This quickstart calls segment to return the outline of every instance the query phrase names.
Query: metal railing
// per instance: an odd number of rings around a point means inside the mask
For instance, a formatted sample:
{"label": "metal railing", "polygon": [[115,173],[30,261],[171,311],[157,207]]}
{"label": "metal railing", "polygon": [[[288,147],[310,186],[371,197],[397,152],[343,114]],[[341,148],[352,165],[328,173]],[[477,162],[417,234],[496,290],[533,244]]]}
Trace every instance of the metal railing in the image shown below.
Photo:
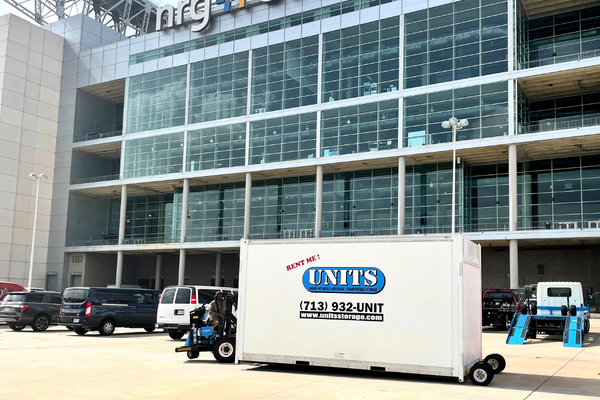
{"label": "metal railing", "polygon": [[488,232],[509,231],[509,223],[481,223],[479,224],[466,224],[464,231],[467,232]]}
{"label": "metal railing", "polygon": [[575,61],[579,61],[600,56],[600,50],[594,50],[592,51],[584,52],[576,54],[561,56],[553,57],[545,59],[529,61],[522,62],[518,61],[519,69],[525,69],[555,64]]}
{"label": "metal railing", "polygon": [[559,222],[545,221],[527,221],[518,225],[518,230],[564,230],[569,229],[573,230],[594,229],[600,229],[600,220],[590,220],[588,221],[563,221]]}
{"label": "metal railing", "polygon": [[70,242],[72,244],[67,244],[67,246],[94,246],[113,245],[117,245],[118,243],[118,239],[88,239],[86,240],[74,240]]}
{"label": "metal railing", "polygon": [[584,115],[576,117],[570,117],[558,118],[553,120],[540,122],[528,125],[521,125],[519,128],[519,133],[522,134],[536,133],[559,130],[570,129],[575,129],[585,127],[600,125],[600,114],[591,114],[589,115]]}
{"label": "metal railing", "polygon": [[77,184],[90,183],[106,181],[114,180],[118,180],[120,176],[118,175],[120,174],[110,174],[112,175],[108,175],[93,177],[81,178],[73,179],[71,180],[71,184]]}
{"label": "metal railing", "polygon": [[122,134],[122,130],[115,130],[117,131],[107,132],[90,132],[83,135],[78,136],[74,136],[73,141],[75,143],[85,141],[111,137],[117,136],[121,136]]}

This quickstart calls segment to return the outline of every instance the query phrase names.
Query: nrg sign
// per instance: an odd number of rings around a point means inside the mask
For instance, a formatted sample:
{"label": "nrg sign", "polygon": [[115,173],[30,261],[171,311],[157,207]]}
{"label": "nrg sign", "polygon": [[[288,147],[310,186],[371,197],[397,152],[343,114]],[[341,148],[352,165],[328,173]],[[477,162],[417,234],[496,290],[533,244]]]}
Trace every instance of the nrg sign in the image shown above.
{"label": "nrg sign", "polygon": [[[187,10],[193,22],[200,22],[197,24],[193,24],[191,28],[192,32],[199,32],[205,29],[211,21],[211,0],[182,0],[177,2],[177,8],[170,4],[166,4],[157,10],[156,27],[156,31],[161,31],[164,27],[169,28],[183,24],[183,16]],[[231,0],[216,0],[214,4],[224,4],[224,12],[231,12]],[[238,9],[246,8],[246,0],[239,0]],[[264,3],[268,3],[274,0],[260,0]]]}

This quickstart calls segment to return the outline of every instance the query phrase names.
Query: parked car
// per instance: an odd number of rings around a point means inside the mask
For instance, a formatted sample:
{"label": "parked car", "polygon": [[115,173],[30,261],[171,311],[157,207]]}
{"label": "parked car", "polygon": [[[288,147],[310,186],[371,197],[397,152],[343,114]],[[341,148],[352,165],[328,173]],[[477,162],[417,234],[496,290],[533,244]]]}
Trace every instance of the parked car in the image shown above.
{"label": "parked car", "polygon": [[522,304],[514,293],[508,289],[488,289],[483,292],[482,307],[482,325],[485,326],[492,325],[498,330],[507,330],[515,313],[521,311]]}
{"label": "parked car", "polygon": [[116,327],[142,328],[151,333],[155,328],[155,324],[160,291],[145,289],[95,288],[75,287],[65,289],[63,296],[62,308],[60,314],[60,324],[72,328],[78,335],[83,335],[92,330],[99,331],[100,335],[106,336],[114,333]]}
{"label": "parked car", "polygon": [[184,285],[186,286],[169,286],[165,288],[162,294],[158,308],[156,324],[157,328],[166,330],[171,338],[176,340],[181,339],[190,328],[190,312],[204,304],[208,312],[209,308],[209,304],[214,298],[216,292],[220,290],[225,294],[230,293],[237,295],[238,289],[226,287],[204,286]]}
{"label": "parked car", "polygon": [[34,331],[45,331],[50,325],[58,323],[60,308],[62,297],[59,292],[31,292],[21,291],[19,292],[12,292],[7,295],[0,306],[0,322],[6,322],[11,329],[15,331],[20,331],[27,326],[31,326]]}
{"label": "parked car", "polygon": [[18,291],[25,291],[26,289],[21,285],[16,283],[0,281],[0,302],[2,302],[4,298],[9,294],[7,293]]}

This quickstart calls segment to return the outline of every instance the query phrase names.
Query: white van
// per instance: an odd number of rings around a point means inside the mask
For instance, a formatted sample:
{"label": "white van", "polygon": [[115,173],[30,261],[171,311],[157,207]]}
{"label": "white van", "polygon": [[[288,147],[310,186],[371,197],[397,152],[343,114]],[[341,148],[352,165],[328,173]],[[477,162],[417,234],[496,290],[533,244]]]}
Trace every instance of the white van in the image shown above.
{"label": "white van", "polygon": [[177,340],[182,338],[188,331],[190,327],[190,318],[189,313],[195,309],[205,305],[208,313],[208,305],[214,298],[216,292],[220,290],[225,294],[230,293],[237,295],[238,288],[207,286],[183,285],[185,286],[169,286],[165,288],[160,299],[157,314],[156,328],[166,330],[171,338]]}

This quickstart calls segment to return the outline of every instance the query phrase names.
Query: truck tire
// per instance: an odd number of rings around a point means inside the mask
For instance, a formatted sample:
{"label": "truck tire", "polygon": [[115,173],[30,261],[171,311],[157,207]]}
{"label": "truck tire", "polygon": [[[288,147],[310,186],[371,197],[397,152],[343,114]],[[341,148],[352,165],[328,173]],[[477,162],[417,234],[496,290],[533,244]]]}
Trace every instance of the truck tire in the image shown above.
{"label": "truck tire", "polygon": [[536,304],[532,304],[531,307],[531,314],[533,315],[537,315],[537,306]]}
{"label": "truck tire", "polygon": [[174,340],[179,340],[184,336],[184,332],[174,331],[176,332],[169,332],[169,337]]}
{"label": "truck tire", "polygon": [[504,331],[508,330],[509,323],[508,322],[508,316],[504,315],[500,323],[494,324],[494,327],[499,331]]}
{"label": "truck tire", "polygon": [[494,373],[495,374],[501,373],[505,368],[506,366],[506,362],[503,356],[499,354],[491,354],[486,357],[485,356],[484,363],[490,364],[489,365],[491,366]]}
{"label": "truck tire", "polygon": [[213,354],[216,360],[223,363],[229,363],[234,362],[235,358],[235,339],[230,337],[223,337],[216,341],[213,347]]}
{"label": "truck tire", "polygon": [[584,333],[589,333],[590,329],[590,321],[589,319],[585,319],[584,322]]}
{"label": "truck tire", "polygon": [[528,307],[527,305],[523,305],[521,309],[521,313],[524,315],[526,315],[528,312]]}
{"label": "truck tire", "polygon": [[571,305],[569,311],[570,316],[576,316],[577,314],[577,309],[576,305]]}
{"label": "truck tire", "polygon": [[493,380],[494,374],[492,367],[487,363],[483,362],[479,362],[474,364],[469,371],[469,378],[474,385],[481,386],[487,386]]}
{"label": "truck tire", "polygon": [[568,313],[568,309],[566,305],[562,305],[561,308],[561,315],[563,316],[567,316]]}

